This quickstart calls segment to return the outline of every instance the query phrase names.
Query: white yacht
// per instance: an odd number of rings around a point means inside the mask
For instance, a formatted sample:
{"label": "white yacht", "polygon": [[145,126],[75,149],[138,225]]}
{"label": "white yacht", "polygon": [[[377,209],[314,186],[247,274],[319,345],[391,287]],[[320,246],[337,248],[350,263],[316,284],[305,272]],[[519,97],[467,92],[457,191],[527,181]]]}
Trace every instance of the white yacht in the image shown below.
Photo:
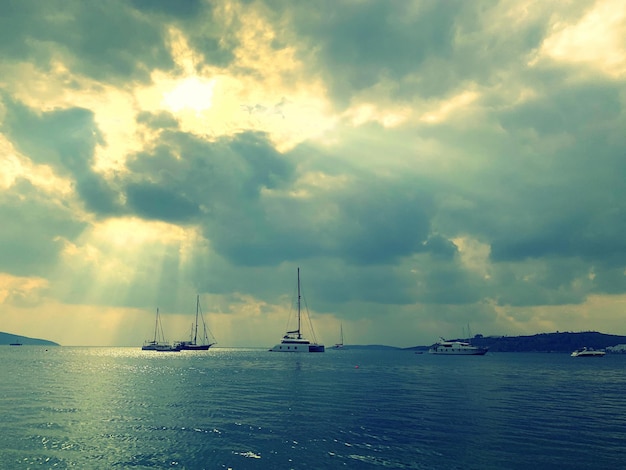
{"label": "white yacht", "polygon": [[606,354],[605,353],[604,351],[595,350],[592,348],[588,348],[585,347],[578,349],[571,353],[571,357],[602,357]]}
{"label": "white yacht", "polygon": [[429,352],[430,354],[445,355],[485,355],[489,348],[483,348],[472,345],[468,342],[457,340],[449,341],[441,338],[441,341],[434,344],[430,347]]}
{"label": "white yacht", "polygon": [[299,267],[297,273],[297,329],[291,331],[287,331],[281,340],[281,342],[268,351],[275,352],[325,352],[325,348],[323,344],[318,344],[316,341],[312,342],[305,338],[303,336],[301,332],[301,301],[300,284]]}

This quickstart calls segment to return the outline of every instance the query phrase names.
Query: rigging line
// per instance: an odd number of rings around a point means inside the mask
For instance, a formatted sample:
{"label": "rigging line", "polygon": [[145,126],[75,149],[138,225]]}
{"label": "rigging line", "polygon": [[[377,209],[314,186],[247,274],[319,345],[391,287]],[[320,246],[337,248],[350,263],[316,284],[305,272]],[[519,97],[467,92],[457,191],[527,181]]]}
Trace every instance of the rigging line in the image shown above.
{"label": "rigging line", "polygon": [[318,342],[315,333],[312,322],[311,317],[306,300],[306,299],[303,294],[302,298],[305,308],[308,325],[311,332],[312,340],[316,343]]}
{"label": "rigging line", "polygon": [[213,338],[214,336],[210,329],[207,325],[204,318],[202,308],[200,303],[198,306],[199,315],[201,319],[203,324],[203,328],[204,338],[208,342],[207,329]]}

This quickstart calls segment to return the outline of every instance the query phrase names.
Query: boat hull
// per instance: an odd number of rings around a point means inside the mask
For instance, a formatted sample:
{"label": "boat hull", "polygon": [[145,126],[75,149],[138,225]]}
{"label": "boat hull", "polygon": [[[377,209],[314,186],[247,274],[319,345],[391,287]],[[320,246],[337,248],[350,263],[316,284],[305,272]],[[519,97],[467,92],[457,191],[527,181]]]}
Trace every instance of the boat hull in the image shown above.
{"label": "boat hull", "polygon": [[432,350],[432,349],[428,351],[430,354],[451,356],[456,355],[463,355],[461,356],[467,355],[480,356],[485,355],[488,351],[487,349],[465,350],[458,351],[440,350]]}
{"label": "boat hull", "polygon": [[202,351],[209,350],[212,345],[211,344],[207,345],[196,345],[188,344],[186,345],[180,345],[178,346],[180,350],[198,351]]}
{"label": "boat hull", "polygon": [[484,355],[488,352],[488,348],[483,348],[471,345],[469,342],[463,341],[444,341],[433,344],[429,350],[430,354],[451,356],[449,355],[464,356],[468,355],[473,356],[480,356]]}
{"label": "boat hull", "polygon": [[279,343],[269,350],[271,352],[301,353],[325,352],[325,348],[324,345],[307,343]]}
{"label": "boat hull", "polygon": [[169,344],[160,343],[156,343],[150,342],[152,343],[145,344],[141,349],[145,351],[168,352],[177,352],[181,350],[177,347]]}
{"label": "boat hull", "polygon": [[583,351],[575,351],[570,355],[573,357],[602,357],[606,356],[604,351],[586,350]]}

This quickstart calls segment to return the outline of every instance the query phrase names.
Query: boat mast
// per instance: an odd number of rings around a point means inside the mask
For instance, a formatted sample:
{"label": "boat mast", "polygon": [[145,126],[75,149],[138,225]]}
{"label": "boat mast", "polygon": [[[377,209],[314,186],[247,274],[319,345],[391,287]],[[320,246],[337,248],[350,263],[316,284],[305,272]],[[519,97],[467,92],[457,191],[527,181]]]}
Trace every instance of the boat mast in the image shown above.
{"label": "boat mast", "polygon": [[195,328],[193,340],[193,344],[195,345],[197,340],[198,318],[199,304],[199,295],[197,295],[196,315],[195,322]]}
{"label": "boat mast", "polygon": [[159,310],[157,306],[156,318],[155,325],[154,339],[154,343],[157,343],[157,336],[159,321]]}
{"label": "boat mast", "polygon": [[298,291],[297,308],[297,319],[298,323],[297,326],[298,339],[302,338],[301,337],[300,327],[301,317],[301,300],[300,285],[299,266],[297,269],[297,287]]}

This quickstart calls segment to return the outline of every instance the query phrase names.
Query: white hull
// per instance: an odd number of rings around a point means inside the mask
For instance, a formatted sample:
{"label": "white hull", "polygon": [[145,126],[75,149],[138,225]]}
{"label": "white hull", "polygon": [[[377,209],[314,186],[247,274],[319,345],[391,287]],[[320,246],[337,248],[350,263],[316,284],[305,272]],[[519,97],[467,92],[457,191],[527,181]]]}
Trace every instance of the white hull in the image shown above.
{"label": "white hull", "polygon": [[606,354],[605,353],[604,351],[598,351],[591,349],[584,348],[575,351],[571,353],[571,357],[602,357]]}
{"label": "white hull", "polygon": [[276,345],[268,351],[275,352],[305,353],[314,352],[324,352],[325,350],[324,345],[312,344],[306,340],[301,342],[282,342]]}
{"label": "white hull", "polygon": [[478,349],[479,350],[471,350],[449,351],[443,351],[429,350],[430,355],[431,354],[440,355],[482,355],[486,354],[487,351]]}
{"label": "white hull", "polygon": [[487,348],[482,348],[474,346],[466,342],[460,341],[444,341],[434,344],[429,350],[429,354],[442,355],[469,355],[473,356],[486,354],[488,350]]}
{"label": "white hull", "polygon": [[147,351],[170,352],[175,352],[180,351],[180,349],[167,343],[159,343],[149,342],[142,347],[142,350]]}
{"label": "white hull", "polygon": [[181,350],[175,345],[173,345],[165,340],[162,333],[162,329],[160,321],[159,310],[157,307],[155,325],[154,338],[151,340],[146,340],[143,345],[141,349],[145,351],[170,352],[176,352]]}

